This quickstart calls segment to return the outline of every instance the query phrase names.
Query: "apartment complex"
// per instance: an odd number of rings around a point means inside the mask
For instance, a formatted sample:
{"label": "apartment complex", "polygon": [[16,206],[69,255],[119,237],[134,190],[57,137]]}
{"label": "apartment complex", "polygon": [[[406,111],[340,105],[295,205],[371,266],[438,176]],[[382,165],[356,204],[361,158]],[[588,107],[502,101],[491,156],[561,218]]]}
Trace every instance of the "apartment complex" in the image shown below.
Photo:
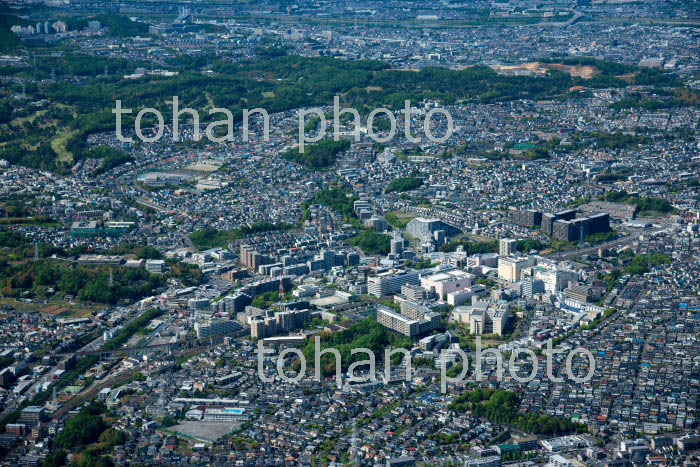
{"label": "apartment complex", "polygon": [[420,278],[418,272],[414,271],[403,271],[405,272],[394,273],[388,272],[367,278],[368,289],[368,293],[376,297],[395,295],[400,293],[402,286],[407,284],[420,285]]}
{"label": "apartment complex", "polygon": [[440,314],[432,311],[428,308],[410,301],[404,301],[401,305],[401,313],[397,312],[389,308],[381,306],[377,308],[377,321],[384,326],[395,331],[410,337],[420,335],[431,331],[435,329],[439,326]]}
{"label": "apartment complex", "polygon": [[499,241],[499,256],[511,256],[515,254],[516,250],[516,240],[509,238],[504,238]]}
{"label": "apartment complex", "polygon": [[243,328],[237,321],[222,319],[212,319],[195,323],[195,330],[199,339],[208,338],[233,333]]}

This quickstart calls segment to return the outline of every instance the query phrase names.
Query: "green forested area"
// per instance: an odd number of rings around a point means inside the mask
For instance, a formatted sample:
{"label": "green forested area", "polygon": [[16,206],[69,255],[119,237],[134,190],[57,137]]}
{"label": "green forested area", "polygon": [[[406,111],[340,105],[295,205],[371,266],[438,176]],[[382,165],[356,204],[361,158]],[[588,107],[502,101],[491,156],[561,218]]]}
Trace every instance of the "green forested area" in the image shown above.
{"label": "green forested area", "polygon": [[390,251],[390,246],[391,238],[389,235],[371,231],[362,231],[357,235],[348,239],[347,238],[347,243],[353,246],[359,247],[365,254],[387,255]]}
{"label": "green forested area", "polygon": [[[636,84],[678,85],[678,78],[673,74],[626,65],[595,61],[590,62],[601,70],[592,80],[586,80],[555,70],[544,76],[503,76],[486,66],[479,65],[461,70],[427,68],[420,71],[390,70],[387,64],[374,61],[356,61],[319,57],[280,56],[253,63],[230,63],[213,56],[175,67],[181,74],[171,77],[150,76],[135,80],[121,80],[121,74],[139,64],[77,54],[67,54],[61,57],[48,57],[29,73],[38,73],[47,78],[51,70],[58,70],[65,76],[93,76],[83,85],[66,80],[48,81],[27,90],[36,98],[45,98],[62,108],[50,107],[50,115],[42,115],[39,120],[54,122],[53,126],[39,128],[31,122],[20,127],[7,126],[0,131],[0,142],[10,142],[0,152],[0,157],[23,165],[66,172],[75,161],[91,156],[84,140],[90,133],[114,130],[115,117],[111,110],[118,98],[124,107],[133,109],[131,116],[124,115],[123,128],[133,128],[133,117],[138,110],[147,106],[159,109],[167,121],[171,119],[171,106],[167,103],[175,95],[179,96],[182,107],[188,106],[199,110],[202,122],[219,120],[222,115],[205,112],[211,102],[232,112],[235,121],[240,122],[243,109],[264,108],[270,113],[302,107],[331,104],[335,95],[342,96],[341,105],[354,107],[364,114],[376,107],[403,108],[405,100],[438,99],[447,104],[463,99],[488,103],[522,98],[535,99],[566,97],[570,87],[575,85],[624,87],[629,83],[616,77],[620,72],[633,73]],[[46,141],[51,128],[55,130],[54,139],[59,133],[67,136],[66,150],[72,160],[62,160]],[[317,155],[297,157],[290,153],[289,157],[314,168],[326,167],[335,159],[323,151]],[[199,67],[206,66],[216,72],[210,76],[199,73]],[[0,100],[0,106],[14,105],[10,98]],[[106,64],[110,75],[101,77]],[[138,23],[128,22],[126,26],[139,28]],[[527,157],[541,157],[539,153]],[[579,57],[576,62],[587,62]]]}
{"label": "green forested area", "polygon": [[529,413],[523,413],[518,410],[520,402],[518,396],[515,392],[500,389],[484,388],[478,388],[471,391],[466,391],[452,401],[448,406],[451,411],[458,412],[471,411],[475,416],[488,418],[492,422],[515,426],[529,433],[551,435],[586,432],[585,426],[560,417],[553,417],[545,414]]}
{"label": "green forested area", "polygon": [[[332,348],[338,350],[341,356],[342,368],[344,372],[352,363],[368,359],[367,354],[361,352],[351,356],[351,350],[357,348],[367,348],[373,351],[378,364],[383,364],[384,349],[388,347],[395,348],[409,348],[412,344],[411,339],[389,330],[373,319],[366,319],[352,325],[348,329],[333,333],[322,333],[321,338],[321,349]],[[327,376],[335,374],[335,361],[333,356],[325,353],[321,358],[321,367],[323,375]],[[307,362],[313,362],[315,349],[313,339],[302,349]]]}
{"label": "green forested area", "polygon": [[477,242],[466,239],[459,239],[441,245],[440,251],[445,252],[452,252],[456,251],[457,247],[462,246],[465,252],[469,255],[487,253],[496,252],[498,249],[498,241]]}
{"label": "green forested area", "polygon": [[281,155],[286,159],[301,164],[310,169],[320,169],[327,168],[335,164],[338,154],[348,149],[351,145],[350,141],[346,139],[342,139],[338,141],[328,138],[319,141],[310,145],[305,145],[304,152],[300,152],[298,148],[292,149]]}
{"label": "green forested area", "polygon": [[[0,292],[5,296],[17,297],[37,294],[50,287],[59,293],[72,295],[83,301],[115,304],[121,300],[135,301],[152,294],[159,288],[165,285],[165,277],[150,274],[144,268],[100,267],[77,266],[63,261],[41,259],[37,261],[14,265],[9,264],[6,260],[0,260]],[[114,282],[110,285],[110,269]]]}
{"label": "green forested area", "polygon": [[540,251],[549,247],[550,246],[536,239],[524,239],[522,240],[517,240],[515,246],[517,251],[528,253],[529,251],[534,250]]}
{"label": "green forested area", "polygon": [[283,223],[274,224],[269,222],[262,222],[243,227],[227,231],[223,231],[212,228],[206,228],[195,231],[190,235],[190,239],[197,248],[201,250],[216,247],[223,248],[227,248],[229,243],[234,240],[241,239],[250,234],[274,231],[280,231],[292,229],[294,225]]}
{"label": "green forested area", "polygon": [[103,165],[95,171],[94,175],[98,175],[127,162],[132,162],[134,161],[133,157],[123,151],[105,146],[99,146],[88,150],[86,157],[90,158],[103,159]]}
{"label": "green forested area", "polygon": [[65,465],[66,451],[75,451],[76,453],[70,463],[78,467],[109,466],[113,464],[110,458],[103,455],[110,453],[115,446],[123,444],[127,438],[126,433],[111,427],[102,415],[107,409],[102,403],[91,402],[76,415],[70,418],[61,432],[57,435],[54,449],[44,462],[43,466]]}
{"label": "green forested area", "polygon": [[358,198],[342,188],[336,186],[321,190],[311,199],[302,203],[301,207],[304,211],[304,219],[310,219],[310,214],[309,207],[313,205],[326,205],[340,214],[347,219],[356,217],[354,210],[354,203]]}
{"label": "green forested area", "polygon": [[393,192],[402,192],[414,190],[420,187],[423,183],[423,179],[419,177],[402,177],[394,179],[390,182],[385,191],[388,193]]}
{"label": "green forested area", "polygon": [[675,211],[675,209],[671,203],[664,199],[660,198],[640,197],[635,195],[631,195],[624,190],[619,191],[612,191],[600,196],[600,199],[605,201],[623,203],[635,205],[639,207],[640,212],[655,213],[671,213]]}
{"label": "green forested area", "polygon": [[633,257],[625,266],[623,272],[630,275],[649,273],[649,266],[654,267],[663,264],[670,264],[672,260],[669,256],[659,253],[652,253],[650,254],[640,254]]}

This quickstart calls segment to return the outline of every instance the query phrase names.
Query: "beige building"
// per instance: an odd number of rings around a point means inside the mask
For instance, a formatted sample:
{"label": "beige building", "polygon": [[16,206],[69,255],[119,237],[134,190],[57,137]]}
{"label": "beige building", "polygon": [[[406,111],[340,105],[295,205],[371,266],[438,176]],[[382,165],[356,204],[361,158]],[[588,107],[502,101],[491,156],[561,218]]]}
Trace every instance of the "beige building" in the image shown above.
{"label": "beige building", "polygon": [[534,265],[534,258],[530,257],[514,257],[511,256],[507,257],[503,257],[499,258],[498,267],[498,274],[501,279],[511,282],[515,282],[520,281],[523,269]]}
{"label": "beige building", "polygon": [[455,308],[452,314],[453,321],[469,324],[470,330],[470,334],[474,335],[493,334],[502,335],[506,328],[509,317],[508,309],[504,306],[496,306],[487,302],[476,302],[471,306],[459,306]]}

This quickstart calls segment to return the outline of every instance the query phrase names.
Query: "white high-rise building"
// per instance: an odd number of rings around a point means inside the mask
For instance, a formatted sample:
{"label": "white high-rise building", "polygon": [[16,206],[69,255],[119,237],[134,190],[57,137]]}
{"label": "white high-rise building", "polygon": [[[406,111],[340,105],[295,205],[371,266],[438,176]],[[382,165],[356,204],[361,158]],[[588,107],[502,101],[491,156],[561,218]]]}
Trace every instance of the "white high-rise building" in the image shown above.
{"label": "white high-rise building", "polygon": [[369,277],[367,281],[368,289],[368,294],[378,297],[393,295],[400,293],[402,285],[408,284],[419,285],[420,283],[420,278],[418,272],[414,271],[407,271],[402,273],[385,273],[375,276]]}
{"label": "white high-rise building", "polygon": [[513,256],[516,251],[516,240],[511,238],[502,238],[499,243],[499,255],[502,257],[509,256]]}

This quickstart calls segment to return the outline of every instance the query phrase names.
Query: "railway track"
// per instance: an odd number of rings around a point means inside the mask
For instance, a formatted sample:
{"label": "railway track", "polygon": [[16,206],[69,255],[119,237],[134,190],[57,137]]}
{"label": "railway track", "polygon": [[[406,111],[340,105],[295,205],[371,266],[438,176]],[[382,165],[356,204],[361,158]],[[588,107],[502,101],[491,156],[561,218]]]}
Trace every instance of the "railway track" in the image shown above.
{"label": "railway track", "polygon": [[[57,421],[74,409],[96,396],[101,391],[106,388],[112,388],[122,383],[144,369],[142,365],[119,375],[117,375],[104,381],[92,386],[82,393],[75,396],[67,402],[52,414],[51,419]],[[209,346],[192,348],[178,354],[176,358],[189,355],[213,348],[221,344],[220,342]],[[176,366],[176,362],[153,370],[157,372],[165,371]]]}

